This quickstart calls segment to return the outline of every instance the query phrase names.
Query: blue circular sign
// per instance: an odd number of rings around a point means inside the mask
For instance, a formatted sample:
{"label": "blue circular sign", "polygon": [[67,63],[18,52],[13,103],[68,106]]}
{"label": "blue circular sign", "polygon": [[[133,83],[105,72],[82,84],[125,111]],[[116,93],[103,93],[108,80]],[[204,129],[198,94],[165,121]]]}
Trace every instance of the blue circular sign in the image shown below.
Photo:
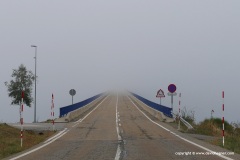
{"label": "blue circular sign", "polygon": [[168,89],[170,93],[174,93],[176,90],[176,85],[172,84],[171,83],[168,87]]}

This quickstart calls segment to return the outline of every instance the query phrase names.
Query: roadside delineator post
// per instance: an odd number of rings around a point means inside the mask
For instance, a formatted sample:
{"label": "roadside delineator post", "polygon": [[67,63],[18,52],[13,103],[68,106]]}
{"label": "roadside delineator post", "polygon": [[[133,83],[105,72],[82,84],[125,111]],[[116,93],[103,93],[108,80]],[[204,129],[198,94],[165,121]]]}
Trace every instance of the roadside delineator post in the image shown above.
{"label": "roadside delineator post", "polygon": [[52,124],[53,132],[55,130],[54,119],[54,95],[52,93],[52,99],[51,112]]}
{"label": "roadside delineator post", "polygon": [[181,99],[181,93],[179,93],[179,112],[178,116],[179,120],[178,126],[178,130],[180,130],[180,113]]}
{"label": "roadside delineator post", "polygon": [[22,116],[23,110],[23,103],[24,93],[22,90],[22,94],[20,95],[22,95],[20,109],[20,116],[21,130],[20,134],[21,142],[21,148],[23,144],[23,114]]}
{"label": "roadside delineator post", "polygon": [[224,91],[222,91],[222,98],[223,102],[222,107],[223,115],[222,120],[222,124],[223,128],[222,129],[223,143],[223,148],[224,146],[224,137],[225,139],[224,132]]}

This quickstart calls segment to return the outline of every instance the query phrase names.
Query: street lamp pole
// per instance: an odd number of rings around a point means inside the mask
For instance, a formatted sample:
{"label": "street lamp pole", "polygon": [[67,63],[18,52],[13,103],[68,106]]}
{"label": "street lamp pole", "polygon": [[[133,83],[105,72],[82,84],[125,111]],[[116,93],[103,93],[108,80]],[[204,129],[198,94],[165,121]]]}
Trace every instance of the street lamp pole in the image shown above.
{"label": "street lamp pole", "polygon": [[35,93],[34,106],[34,123],[36,123],[36,78],[37,64],[37,46],[36,45],[32,45],[30,46],[35,48],[35,58],[34,56],[35,62]]}

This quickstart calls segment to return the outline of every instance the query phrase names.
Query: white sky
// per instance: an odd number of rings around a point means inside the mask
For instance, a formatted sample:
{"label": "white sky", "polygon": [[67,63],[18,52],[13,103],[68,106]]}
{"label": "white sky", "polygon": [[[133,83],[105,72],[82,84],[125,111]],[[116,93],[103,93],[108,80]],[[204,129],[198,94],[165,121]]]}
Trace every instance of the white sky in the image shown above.
{"label": "white sky", "polygon": [[[74,88],[77,92],[73,102],[78,102],[95,95],[113,88],[127,89],[159,104],[159,99],[155,98],[156,92],[161,88],[167,95],[167,87],[171,82],[177,85],[177,93],[182,92],[182,107],[186,106],[189,110],[194,110],[197,122],[210,117],[211,109],[215,110],[214,117],[222,117],[221,107],[222,103],[221,92],[225,90],[225,119],[229,121],[240,121],[240,107],[239,103],[240,77],[239,71],[240,65],[240,1],[236,0],[170,0],[150,0],[124,0],[118,1],[108,0],[100,1],[94,0],[90,1],[42,0],[1,0],[0,5],[0,66],[1,70],[0,87],[0,122],[17,122],[19,118],[18,106],[10,106],[11,100],[8,96],[4,82],[10,80],[12,71],[22,63],[29,69],[34,71],[34,48],[29,47],[33,44],[38,46],[38,66],[37,73],[39,77],[37,85],[37,119],[41,121],[50,117],[51,93],[55,94],[55,113],[59,116],[59,108],[71,104],[71,97],[68,90]],[[24,122],[33,122],[33,107],[24,109]],[[161,100],[165,106],[170,106],[170,96]],[[174,108],[177,112],[178,97],[175,97]]]}

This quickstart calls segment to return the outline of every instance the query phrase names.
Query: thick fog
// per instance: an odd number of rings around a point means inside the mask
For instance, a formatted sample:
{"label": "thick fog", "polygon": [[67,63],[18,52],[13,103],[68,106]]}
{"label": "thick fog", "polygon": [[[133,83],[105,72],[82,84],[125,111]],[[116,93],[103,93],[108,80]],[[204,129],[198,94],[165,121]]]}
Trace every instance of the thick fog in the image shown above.
{"label": "thick fog", "polygon": [[[37,45],[37,120],[42,121],[50,118],[51,100],[52,92],[55,97],[55,114],[59,116],[59,108],[71,104],[72,100],[69,94],[69,89],[74,89],[78,92],[74,97],[74,102],[78,102],[102,92],[114,89],[125,89],[136,93],[159,104],[159,100],[155,97],[158,90],[162,89],[165,93],[166,97],[162,100],[162,104],[171,107],[170,98],[167,94],[167,86],[173,82],[177,87],[177,93],[182,93],[181,108],[185,107],[190,111],[194,111],[197,122],[210,117],[212,108],[214,112],[213,117],[222,117],[222,91],[225,91],[225,120],[239,122],[240,107],[239,103],[240,77],[239,71],[240,67],[240,1],[210,0],[203,0],[199,1],[185,0],[178,1],[156,0],[149,1],[145,0],[97,1],[57,0],[47,1],[20,0],[22,1],[0,1],[0,65],[1,69],[0,88],[0,122],[19,122],[19,107],[12,105],[4,82],[11,79],[12,70],[23,64],[30,70],[34,71],[35,63],[34,59],[35,51],[30,45]],[[33,104],[31,108],[24,106],[24,121],[33,122]],[[178,95],[174,99],[174,112],[178,111]]]}

